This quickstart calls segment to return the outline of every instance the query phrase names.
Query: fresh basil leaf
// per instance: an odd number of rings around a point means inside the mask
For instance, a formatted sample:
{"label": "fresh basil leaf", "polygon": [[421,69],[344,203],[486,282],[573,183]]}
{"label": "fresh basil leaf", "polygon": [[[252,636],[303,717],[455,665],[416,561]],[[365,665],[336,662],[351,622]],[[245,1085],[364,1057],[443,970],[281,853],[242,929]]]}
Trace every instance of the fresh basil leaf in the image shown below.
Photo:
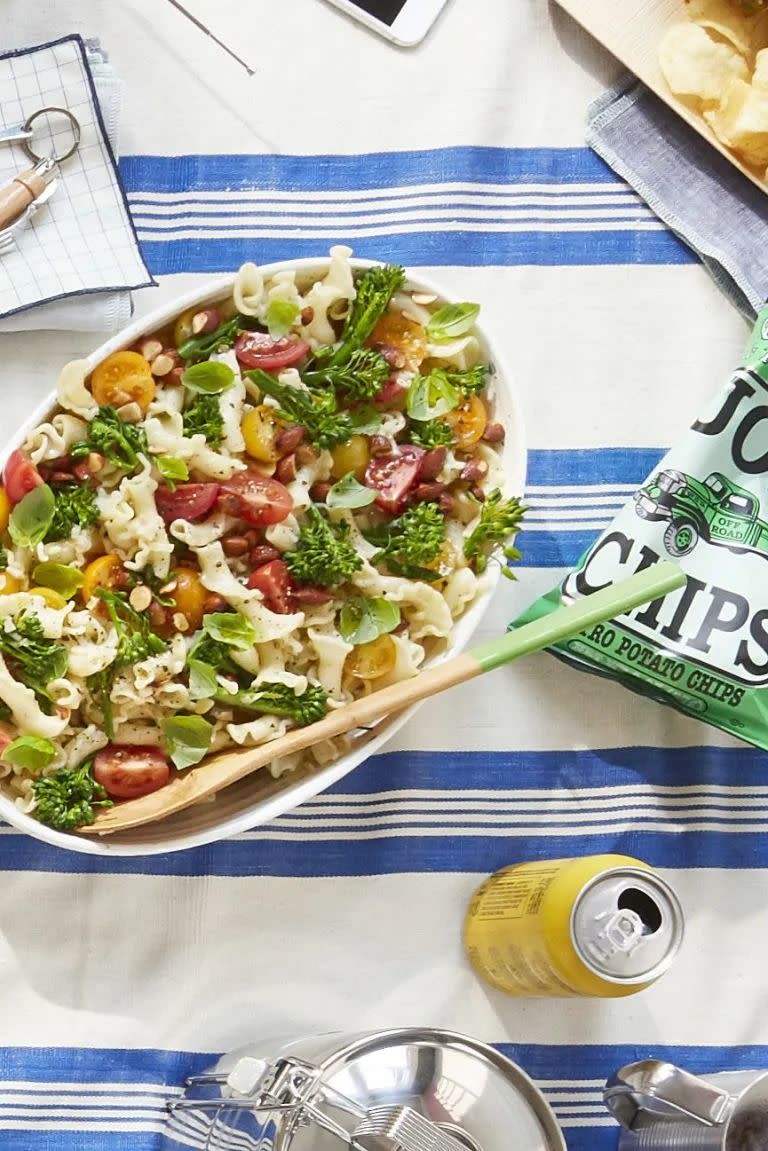
{"label": "fresh basil leaf", "polygon": [[234,371],[229,365],[220,361],[209,361],[194,364],[184,370],[182,377],[183,384],[192,392],[209,395],[222,393],[233,386],[235,379]]}
{"label": "fresh basil leaf", "polygon": [[175,481],[187,481],[189,477],[188,468],[186,462],[180,458],[169,456],[156,456],[155,462],[164,480],[172,491],[175,489]]}
{"label": "fresh basil leaf", "polygon": [[412,420],[425,422],[443,415],[457,407],[460,398],[457,390],[450,382],[444,372],[436,369],[427,376],[417,376],[410,385],[407,397],[407,413]]}
{"label": "fresh basil leaf", "polygon": [[426,328],[427,336],[432,340],[450,340],[463,335],[470,331],[480,311],[480,305],[472,303],[465,302],[457,304],[449,304],[437,310],[432,316]]}
{"label": "fresh basil leaf", "polygon": [[326,506],[330,508],[359,508],[367,506],[375,500],[376,494],[373,490],[359,483],[352,472],[348,472],[345,476],[332,486],[326,497]]}
{"label": "fresh basil leaf", "polygon": [[55,745],[49,739],[30,736],[20,736],[5,747],[0,758],[4,762],[9,763],[24,770],[36,772],[45,768],[55,759],[57,752]]}
{"label": "fresh basil leaf", "polygon": [[266,313],[266,321],[269,333],[272,339],[278,339],[284,336],[289,332],[300,312],[299,308],[295,302],[279,297],[270,299]]}
{"label": "fresh basil leaf", "polygon": [[401,614],[398,605],[389,601],[382,597],[370,598],[362,596],[356,596],[347,600],[341,610],[339,620],[339,629],[342,636],[347,642],[356,646],[370,642],[382,635],[392,631],[400,624]]}
{"label": "fresh basil leaf", "polygon": [[175,766],[180,770],[200,762],[209,750],[213,734],[213,725],[199,716],[174,716],[163,723],[163,731],[168,753]]}
{"label": "fresh basil leaf", "polygon": [[54,590],[66,599],[71,599],[83,584],[84,580],[82,572],[77,569],[64,564],[49,561],[38,564],[33,570],[32,577],[34,584]]}
{"label": "fresh basil leaf", "polygon": [[189,695],[191,699],[196,700],[212,698],[219,687],[215,671],[211,666],[199,660],[190,657],[188,661],[189,679]]}
{"label": "fresh basil leaf", "polygon": [[236,612],[209,613],[203,617],[202,628],[211,638],[238,650],[244,651],[250,649],[256,641],[256,631],[252,624],[243,616]]}
{"label": "fresh basil leaf", "polygon": [[382,415],[373,405],[362,405],[349,411],[350,428],[355,434],[370,435],[375,434],[382,425]]}
{"label": "fresh basil leaf", "polygon": [[51,525],[55,512],[55,498],[51,489],[47,484],[41,484],[29,491],[13,509],[9,522],[9,532],[15,545],[21,547],[33,547],[42,541]]}

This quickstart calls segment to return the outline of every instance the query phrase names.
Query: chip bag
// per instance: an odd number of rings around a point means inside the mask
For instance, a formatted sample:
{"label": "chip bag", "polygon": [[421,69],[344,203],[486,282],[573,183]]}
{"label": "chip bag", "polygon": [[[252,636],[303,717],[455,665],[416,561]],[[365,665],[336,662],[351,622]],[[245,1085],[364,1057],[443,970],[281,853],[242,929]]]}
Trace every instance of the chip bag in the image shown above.
{"label": "chip bag", "polygon": [[745,356],[745,362],[679,444],[670,451],[564,581],[509,626],[515,627],[550,613],[565,600],[585,596],[664,559],[676,561],[688,576],[686,586],[612,621],[598,625],[550,650],[575,666],[616,679],[630,687],[768,750],[768,305],[759,316]]}

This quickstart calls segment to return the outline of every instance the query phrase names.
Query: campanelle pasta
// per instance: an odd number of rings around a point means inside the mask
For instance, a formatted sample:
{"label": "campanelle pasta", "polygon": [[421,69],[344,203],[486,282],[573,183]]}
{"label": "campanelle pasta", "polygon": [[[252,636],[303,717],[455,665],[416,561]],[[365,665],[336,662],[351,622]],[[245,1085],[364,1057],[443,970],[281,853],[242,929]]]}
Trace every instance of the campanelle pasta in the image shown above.
{"label": "campanelle pasta", "polygon": [[[92,822],[99,807],[148,793],[222,748],[267,742],[365,693],[417,674],[424,661],[444,650],[455,622],[483,589],[486,566],[516,532],[522,512],[517,500],[501,498],[503,427],[492,419],[492,367],[482,363],[473,325],[479,308],[411,294],[401,268],[381,265],[355,274],[347,247],[335,247],[320,279],[287,269],[268,278],[252,263],[236,275],[231,299],[180,315],[174,324],[107,358],[92,371],[85,360],[66,365],[58,383],[59,407],[5,463],[0,513],[0,784],[23,810],[64,831]],[[347,738],[313,747],[310,758],[324,764],[347,748]],[[275,775],[298,767],[300,756],[273,763]]]}

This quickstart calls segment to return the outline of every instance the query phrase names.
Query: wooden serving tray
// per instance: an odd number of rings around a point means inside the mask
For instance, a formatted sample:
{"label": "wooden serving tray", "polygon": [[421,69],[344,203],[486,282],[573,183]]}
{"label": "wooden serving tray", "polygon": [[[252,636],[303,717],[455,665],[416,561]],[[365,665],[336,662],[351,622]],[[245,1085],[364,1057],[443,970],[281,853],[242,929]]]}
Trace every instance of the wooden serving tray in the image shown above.
{"label": "wooden serving tray", "polygon": [[768,184],[762,170],[748,167],[718,140],[702,116],[673,95],[666,84],[658,63],[658,48],[668,25],[687,19],[686,6],[683,0],[557,0],[560,6],[566,11],[661,99],[675,111],[728,160],[763,191],[768,192]]}

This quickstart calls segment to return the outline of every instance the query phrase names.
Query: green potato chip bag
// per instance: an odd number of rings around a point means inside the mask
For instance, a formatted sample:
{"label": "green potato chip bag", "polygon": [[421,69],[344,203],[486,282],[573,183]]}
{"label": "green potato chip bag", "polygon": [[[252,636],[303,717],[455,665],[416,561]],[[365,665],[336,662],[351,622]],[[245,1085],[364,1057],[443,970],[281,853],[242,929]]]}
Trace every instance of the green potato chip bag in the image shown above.
{"label": "green potato chip bag", "polygon": [[687,575],[686,587],[549,649],[574,666],[619,680],[627,686],[768,750],[768,305],[759,315],[743,364],[679,444],[670,451],[559,587],[534,603],[510,628],[550,613],[566,599],[582,597],[666,558],[677,562]]}

